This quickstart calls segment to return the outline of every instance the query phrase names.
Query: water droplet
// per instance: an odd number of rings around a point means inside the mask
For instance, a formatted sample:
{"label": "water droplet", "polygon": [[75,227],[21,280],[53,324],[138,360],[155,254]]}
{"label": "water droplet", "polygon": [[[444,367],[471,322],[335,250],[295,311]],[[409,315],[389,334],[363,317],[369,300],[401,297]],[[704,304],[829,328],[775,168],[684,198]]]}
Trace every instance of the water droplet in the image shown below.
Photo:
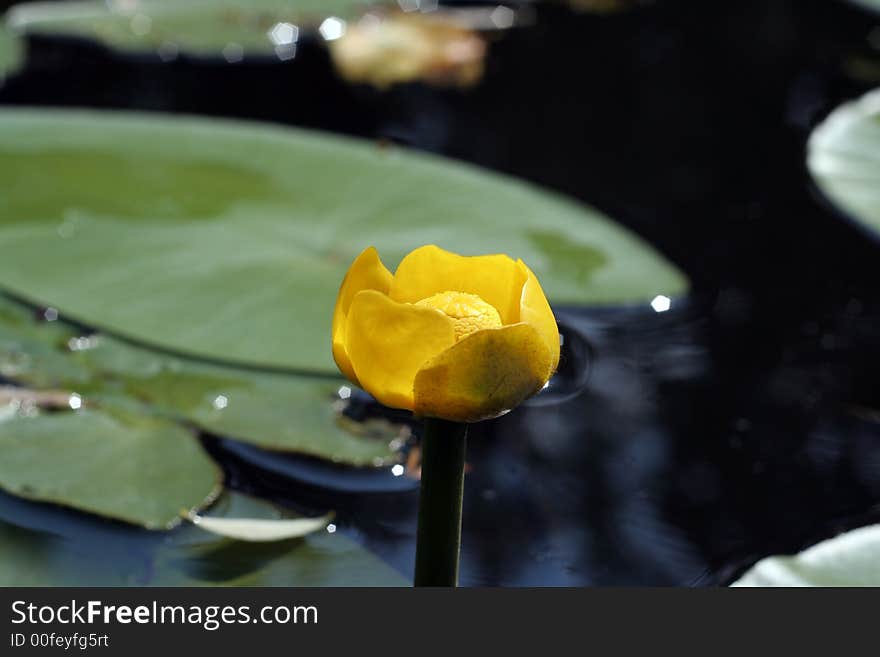
{"label": "water droplet", "polygon": [[97,337],[95,336],[90,337],[86,336],[74,337],[69,339],[67,344],[69,351],[82,351],[94,348],[97,344]]}

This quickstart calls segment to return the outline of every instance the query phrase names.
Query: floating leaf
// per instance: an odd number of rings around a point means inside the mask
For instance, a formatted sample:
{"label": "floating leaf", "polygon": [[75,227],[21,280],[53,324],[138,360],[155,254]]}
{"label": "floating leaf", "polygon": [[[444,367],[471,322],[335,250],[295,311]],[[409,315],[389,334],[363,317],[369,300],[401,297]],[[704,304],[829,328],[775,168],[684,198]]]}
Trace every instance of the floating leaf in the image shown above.
{"label": "floating leaf", "polygon": [[794,556],[772,556],[760,561],[732,586],[826,586],[841,587],[864,586],[880,587],[880,525],[873,525],[853,530],[817,544]]}
{"label": "floating leaf", "polygon": [[69,317],[146,343],[218,360],[272,367],[336,372],[328,346],[334,298],[348,265],[365,245],[375,244],[391,268],[413,247],[432,241],[459,253],[506,252],[529,262],[552,301],[573,304],[626,302],[682,293],[687,284],[679,272],[642,241],[597,213],[518,181],[433,157],[332,136],[244,122],[150,117],[135,114],[41,110],[0,110],[0,278],[7,289],[33,302],[56,307]]}
{"label": "floating leaf", "polygon": [[59,504],[154,529],[166,529],[177,523],[180,508],[199,509],[216,498],[223,475],[192,434],[175,424],[156,418],[128,413],[111,413],[85,409],[80,411],[45,414],[18,414],[0,423],[0,488],[24,498]]}
{"label": "floating leaf", "polygon": [[125,51],[154,52],[163,46],[193,54],[218,56],[229,43],[242,48],[243,53],[272,54],[275,48],[296,42],[298,34],[282,30],[273,34],[272,30],[279,23],[300,26],[317,26],[325,17],[357,15],[369,3],[365,0],[224,0],[140,0],[136,3],[108,3],[104,0],[85,0],[65,6],[44,2],[18,4],[9,12],[8,23],[16,29],[28,33],[56,34],[88,37]]}
{"label": "floating leaf", "polygon": [[[117,404],[126,399],[137,408],[190,422],[209,432],[279,451],[296,452],[354,466],[374,466],[396,461],[407,428],[401,425],[344,421],[335,406],[342,403],[337,393],[344,380],[281,374],[220,366],[174,357],[101,335],[82,336],[82,331],[61,320],[39,323],[32,312],[16,302],[0,297],[0,375],[33,388],[59,388],[82,395],[87,400]],[[372,432],[358,434],[359,427]]]}
{"label": "floating leaf", "polygon": [[[406,586],[409,582],[377,558],[339,532],[331,534],[323,531],[302,538],[268,543],[233,541],[207,533],[187,524],[161,534],[70,512],[59,507],[31,503],[0,493],[0,586],[389,586]],[[266,502],[227,491],[206,513],[215,518],[242,516],[281,519],[288,515],[285,511]]]}
{"label": "floating leaf", "polygon": [[334,516],[332,512],[319,517],[314,517],[287,519],[239,518],[218,518],[191,513],[185,514],[185,518],[201,529],[223,537],[252,542],[267,542],[299,538],[326,528]]}
{"label": "floating leaf", "polygon": [[824,194],[852,217],[875,231],[880,231],[880,88],[858,99],[844,104],[832,112],[812,133],[808,146],[808,164],[811,174]]}

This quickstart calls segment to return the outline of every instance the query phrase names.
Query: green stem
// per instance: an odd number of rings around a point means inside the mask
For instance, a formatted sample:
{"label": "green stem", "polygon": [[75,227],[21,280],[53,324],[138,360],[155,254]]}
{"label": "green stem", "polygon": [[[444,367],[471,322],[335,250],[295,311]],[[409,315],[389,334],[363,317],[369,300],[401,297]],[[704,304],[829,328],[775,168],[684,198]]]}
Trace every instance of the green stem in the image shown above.
{"label": "green stem", "polygon": [[421,486],[420,493],[414,586],[457,586],[461,537],[461,522],[466,444],[467,424],[431,418],[425,418],[422,445]]}

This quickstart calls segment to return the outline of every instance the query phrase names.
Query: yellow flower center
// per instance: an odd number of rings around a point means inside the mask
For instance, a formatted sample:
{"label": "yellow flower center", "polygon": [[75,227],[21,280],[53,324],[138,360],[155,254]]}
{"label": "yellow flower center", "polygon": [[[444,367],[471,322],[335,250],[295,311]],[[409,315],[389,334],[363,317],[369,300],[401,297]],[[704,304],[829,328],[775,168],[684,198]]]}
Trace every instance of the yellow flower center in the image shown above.
{"label": "yellow flower center", "polygon": [[502,327],[502,321],[497,310],[478,295],[453,291],[445,291],[416,302],[416,306],[432,308],[442,312],[452,319],[456,341],[483,329]]}

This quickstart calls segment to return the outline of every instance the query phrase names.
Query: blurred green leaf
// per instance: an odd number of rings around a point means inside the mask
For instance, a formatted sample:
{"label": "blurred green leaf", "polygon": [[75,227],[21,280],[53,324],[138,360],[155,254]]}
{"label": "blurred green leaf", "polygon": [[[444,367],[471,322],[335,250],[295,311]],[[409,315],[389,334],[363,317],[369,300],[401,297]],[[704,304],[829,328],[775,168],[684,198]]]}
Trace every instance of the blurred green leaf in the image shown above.
{"label": "blurred green leaf", "polygon": [[829,115],[812,133],[808,146],[808,164],[810,172],[823,193],[850,216],[876,231],[880,231],[880,90],[875,90],[854,101],[843,104]]}
{"label": "blurred green leaf", "polygon": [[0,24],[0,86],[3,82],[3,78],[8,76],[17,71],[23,62],[23,51],[20,39],[12,32]]}
{"label": "blurred green leaf", "polygon": [[346,17],[357,16],[369,3],[364,0],[140,0],[136,3],[109,3],[104,0],[86,0],[81,2],[57,4],[44,2],[19,4],[10,12],[8,22],[17,30],[34,33],[71,35],[88,37],[126,51],[154,51],[163,46],[193,54],[218,56],[229,43],[240,45],[246,53],[271,54],[276,45],[270,38],[270,31],[277,23],[288,23],[301,27],[314,27],[330,16]]}
{"label": "blurred green leaf", "polygon": [[880,587],[880,525],[873,525],[850,531],[820,543],[794,556],[772,556],[760,561],[732,586],[784,587],[801,586],[849,587],[860,586]]}
{"label": "blurred green leaf", "polygon": [[534,269],[551,300],[557,303],[598,304],[651,300],[656,294],[679,295],[688,286],[680,273],[645,243],[598,213],[518,181],[434,157],[342,138],[243,122],[149,117],[142,114],[33,110],[0,110],[0,278],[7,289],[32,301],[55,307],[76,320],[151,344],[222,361],[335,373],[329,342],[331,316],[338,287],[351,261],[366,245],[375,245],[392,270],[405,253],[426,242],[464,253],[504,252],[523,259]]}
{"label": "blurred green leaf", "polygon": [[211,502],[219,492],[223,474],[191,433],[175,424],[157,418],[118,411],[111,413],[89,409],[45,414],[38,411],[20,412],[7,416],[0,423],[0,488],[23,498],[59,504],[155,529],[166,529],[178,523],[181,508],[194,511]]}

